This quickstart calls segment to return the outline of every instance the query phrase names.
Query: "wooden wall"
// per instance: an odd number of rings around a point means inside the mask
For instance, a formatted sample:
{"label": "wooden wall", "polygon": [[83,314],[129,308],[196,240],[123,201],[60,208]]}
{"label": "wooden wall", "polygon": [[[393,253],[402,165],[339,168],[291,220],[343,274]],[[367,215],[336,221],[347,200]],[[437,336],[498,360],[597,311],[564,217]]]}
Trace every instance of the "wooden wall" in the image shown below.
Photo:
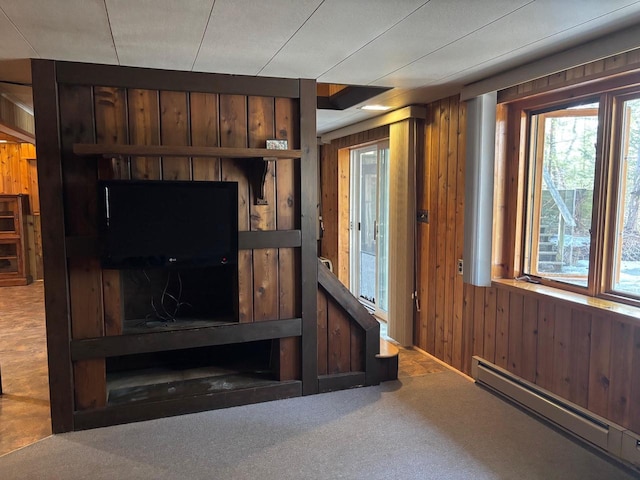
{"label": "wooden wall", "polygon": [[356,323],[351,321],[348,313],[319,285],[318,290],[318,375],[332,375],[364,371],[365,339],[362,330]]}
{"label": "wooden wall", "polygon": [[[418,224],[419,288],[421,311],[416,313],[416,345],[464,373],[471,375],[471,357],[477,355],[535,384],[635,432],[640,432],[640,329],[637,319],[586,306],[551,295],[541,287],[539,292],[497,283],[493,287],[485,288],[463,284],[461,276],[456,274],[456,260],[462,257],[464,195],[464,105],[454,97],[430,104],[425,132],[426,154],[419,173],[418,208],[429,210],[429,224]],[[511,218],[519,203],[514,196],[518,186],[510,178],[517,178],[517,169],[495,184],[504,209],[501,215]]]}
{"label": "wooden wall", "polygon": [[464,295],[464,340],[468,353],[463,369],[468,374],[470,370],[470,355],[477,355],[506,369],[513,373],[622,426],[636,432],[640,432],[640,325],[633,319],[582,306],[547,295],[501,285],[485,288],[466,285]]}
{"label": "wooden wall", "polygon": [[[68,126],[63,133],[62,150],[70,151],[74,143],[116,143],[245,147],[264,147],[267,138],[288,139],[292,147],[300,144],[296,125],[298,104],[292,99],[94,86],[63,85],[60,89],[60,104],[62,123]],[[279,161],[277,165],[270,165],[265,186],[267,205],[255,205],[242,161],[227,159],[208,159],[175,157],[155,158],[134,158],[99,167],[98,176],[138,179],[169,180],[221,180],[238,182],[239,196],[239,231],[288,230],[296,228],[296,213],[299,208],[299,193],[295,182],[293,160]],[[238,256],[239,322],[249,322],[300,316],[296,255],[292,248],[266,248],[253,250],[240,250]],[[88,267],[82,258],[79,265],[70,262],[72,329],[74,339],[97,337],[105,334],[101,311],[110,307],[102,304],[102,282],[99,264]],[[79,184],[76,179],[88,168],[89,159],[79,158],[64,171],[67,203],[79,207],[67,209],[67,236],[95,235],[95,204],[86,203],[86,182]],[[97,382],[80,383],[87,388],[76,389],[76,400],[78,408],[93,408],[104,404],[105,392],[96,389]],[[76,379],[90,375],[104,376],[103,361],[76,362]],[[296,356],[297,345],[293,344],[289,356]],[[92,369],[84,364],[94,363]]]}
{"label": "wooden wall", "polygon": [[417,197],[418,209],[429,211],[429,223],[418,223],[417,237],[418,253],[418,292],[421,310],[415,315],[415,345],[458,369],[463,370],[466,345],[463,344],[463,287],[462,276],[457,273],[457,260],[462,258],[463,248],[465,143],[464,133],[466,108],[464,103],[459,102],[458,97],[450,97],[429,105],[425,130],[425,153],[423,161],[418,164],[417,173],[418,182]]}
{"label": "wooden wall", "polygon": [[42,246],[39,193],[38,185],[35,146],[29,143],[18,144],[14,143],[0,144],[0,193],[7,194],[28,194],[27,235],[30,274],[33,279],[43,279]]}
{"label": "wooden wall", "polygon": [[[74,430],[74,421],[86,426],[113,422],[106,404],[105,357],[123,355],[115,350],[125,348],[129,354],[139,353],[119,327],[121,301],[118,271],[101,270],[97,252],[97,180],[103,178],[173,180],[225,180],[238,182],[239,228],[250,247],[241,247],[238,264],[239,307],[239,332],[249,331],[244,324],[273,320],[271,324],[254,329],[275,343],[273,369],[283,387],[272,391],[286,395],[317,392],[316,343],[316,188],[301,189],[300,179],[316,171],[315,120],[315,81],[276,79],[164,71],[37,60],[33,62],[35,110],[38,118],[38,154],[43,161],[39,173],[42,195],[51,200],[43,205],[46,281],[45,293],[53,432]],[[288,139],[290,149],[301,149],[303,160],[279,160],[269,164],[264,191],[268,203],[260,206],[254,202],[255,189],[249,182],[252,159],[165,157],[106,158],[74,155],[74,144],[179,145],[264,148],[267,138]],[[184,405],[158,406],[158,415],[165,411],[184,412],[191,408],[202,409],[209,397]],[[77,353],[90,339],[106,346],[101,355]],[[189,338],[175,348],[190,348]],[[215,404],[229,403],[222,395]]]}

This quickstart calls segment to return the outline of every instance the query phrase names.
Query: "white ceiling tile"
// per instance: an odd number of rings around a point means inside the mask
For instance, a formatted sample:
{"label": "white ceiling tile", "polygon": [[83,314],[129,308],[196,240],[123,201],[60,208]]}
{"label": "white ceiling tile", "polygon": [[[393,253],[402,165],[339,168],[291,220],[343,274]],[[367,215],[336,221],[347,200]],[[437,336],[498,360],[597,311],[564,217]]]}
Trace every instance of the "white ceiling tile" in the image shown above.
{"label": "white ceiling tile", "polygon": [[527,4],[531,0],[508,0],[466,1],[432,0],[403,21],[356,53],[321,76],[319,80],[325,82],[362,84],[368,84],[474,31]]}
{"label": "white ceiling tile", "polygon": [[112,27],[113,35],[120,63],[124,65],[132,65],[168,69],[191,70],[206,27],[214,0],[191,0],[187,1],[165,0],[105,0]]}
{"label": "white ceiling tile", "polygon": [[[242,0],[216,0],[201,49],[195,63],[194,70],[203,71],[256,75],[311,15],[322,0],[272,0],[268,1]],[[278,76],[286,76],[283,71]]]}
{"label": "white ceiling tile", "polygon": [[[102,63],[116,63],[116,57],[103,0],[67,0],[63,2],[47,0],[0,0],[0,7],[11,20],[33,48],[38,56],[44,58]],[[4,43],[4,32],[1,38]]]}
{"label": "white ceiling tile", "polygon": [[0,39],[0,58],[3,59],[28,58],[33,57],[37,57],[37,54],[14,26],[4,14],[0,11],[0,32],[2,32]]}
{"label": "white ceiling tile", "polygon": [[295,35],[269,63],[260,74],[267,75],[284,75],[294,77],[317,78],[340,62],[395,25],[427,2],[423,0],[407,0],[400,2],[391,2],[387,0],[351,0],[346,2],[338,0],[326,0]]}
{"label": "white ceiling tile", "polygon": [[[608,2],[604,8],[600,1],[582,0],[556,4],[551,0],[539,0],[492,24],[376,81],[374,85],[393,85],[408,88],[413,88],[427,84],[438,84],[443,79],[452,79],[464,75],[469,76],[481,71],[484,77],[497,72],[486,70],[494,65],[499,65],[499,70],[504,70],[547,54],[565,49],[618,28],[626,27],[640,20],[640,12],[637,6],[624,6],[628,1]],[[589,25],[589,20],[600,16],[598,28]],[[548,13],[552,3],[556,6],[555,15],[548,19]],[[582,10],[575,9],[578,2],[582,6]]]}

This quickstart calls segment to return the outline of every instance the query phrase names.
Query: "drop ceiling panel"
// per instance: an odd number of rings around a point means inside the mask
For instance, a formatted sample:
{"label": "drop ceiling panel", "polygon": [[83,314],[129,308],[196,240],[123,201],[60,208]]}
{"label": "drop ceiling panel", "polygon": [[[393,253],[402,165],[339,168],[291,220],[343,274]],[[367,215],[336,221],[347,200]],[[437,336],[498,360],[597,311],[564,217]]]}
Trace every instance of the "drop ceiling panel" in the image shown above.
{"label": "drop ceiling panel", "polygon": [[[608,2],[576,0],[558,3],[551,0],[544,0],[529,5],[498,21],[422,58],[417,61],[374,82],[375,86],[392,84],[401,87],[409,88],[438,83],[444,79],[450,79],[482,71],[485,76],[491,74],[486,69],[499,64],[501,70],[529,61],[548,53],[565,49],[604,33],[615,27],[624,27],[640,19],[637,6],[625,7],[628,1]],[[588,24],[593,17],[601,17],[598,29]],[[555,7],[556,15],[549,17],[551,2]],[[578,3],[582,8],[578,9]]]}
{"label": "drop ceiling panel", "polygon": [[[104,3],[103,0],[67,0],[63,2],[48,0],[19,1],[11,0],[0,0],[0,7],[22,34],[35,51],[31,56],[46,58],[111,64],[117,62]],[[3,44],[5,35],[1,37]]]}
{"label": "drop ceiling panel", "polygon": [[[295,33],[321,3],[321,0],[272,0],[268,2],[251,0],[216,0],[199,54],[194,65],[194,70],[227,73],[256,75]],[[285,76],[283,72],[277,76]]]}
{"label": "drop ceiling panel", "polygon": [[38,56],[35,52],[5,15],[0,12],[0,30],[1,34],[0,49],[0,58],[5,59],[32,57]]}
{"label": "drop ceiling panel", "polygon": [[319,80],[325,82],[337,82],[359,84],[368,84],[468,34],[526,5],[530,0],[515,1],[511,0],[467,1],[432,0],[410,16],[370,43],[355,54],[321,76]]}
{"label": "drop ceiling panel", "polygon": [[269,76],[282,75],[294,77],[317,78],[343,60],[389,29],[426,3],[425,0],[394,2],[386,0],[351,0],[347,2],[338,0],[326,0],[285,46],[278,53],[260,73]]}
{"label": "drop ceiling panel", "polygon": [[122,65],[132,65],[156,68],[191,70],[195,60],[211,11],[213,0],[192,0],[179,2],[174,0],[106,0],[107,7],[119,60]]}

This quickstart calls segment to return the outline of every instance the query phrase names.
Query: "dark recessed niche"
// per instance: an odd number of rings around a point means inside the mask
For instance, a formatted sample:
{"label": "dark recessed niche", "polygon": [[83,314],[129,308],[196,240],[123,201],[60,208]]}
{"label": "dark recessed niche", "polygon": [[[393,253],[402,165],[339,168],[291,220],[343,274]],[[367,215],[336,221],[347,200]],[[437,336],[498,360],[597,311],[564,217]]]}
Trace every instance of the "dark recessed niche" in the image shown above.
{"label": "dark recessed niche", "polygon": [[123,404],[140,401],[158,401],[185,396],[193,396],[218,392],[273,384],[278,382],[271,366],[272,340],[266,340],[239,344],[213,346],[112,357],[106,359],[108,405]]}
{"label": "dark recessed niche", "polygon": [[124,326],[123,333],[140,333],[148,331],[190,328],[238,322],[237,265],[224,265],[212,267],[181,269],[168,268],[158,269],[125,270],[121,272],[124,310]]}

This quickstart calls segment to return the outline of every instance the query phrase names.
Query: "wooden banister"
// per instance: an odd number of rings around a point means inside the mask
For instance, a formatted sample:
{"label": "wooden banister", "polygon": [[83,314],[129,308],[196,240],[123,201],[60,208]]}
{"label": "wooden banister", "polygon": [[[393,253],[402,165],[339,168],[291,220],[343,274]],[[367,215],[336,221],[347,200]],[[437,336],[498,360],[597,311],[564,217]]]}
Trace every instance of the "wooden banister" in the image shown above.
{"label": "wooden banister", "polygon": [[348,315],[351,321],[357,324],[364,331],[365,341],[365,385],[373,385],[378,384],[380,380],[379,373],[379,365],[376,357],[380,351],[380,325],[378,322],[357,299],[319,259],[318,262],[318,283],[331,299],[341,306]]}

